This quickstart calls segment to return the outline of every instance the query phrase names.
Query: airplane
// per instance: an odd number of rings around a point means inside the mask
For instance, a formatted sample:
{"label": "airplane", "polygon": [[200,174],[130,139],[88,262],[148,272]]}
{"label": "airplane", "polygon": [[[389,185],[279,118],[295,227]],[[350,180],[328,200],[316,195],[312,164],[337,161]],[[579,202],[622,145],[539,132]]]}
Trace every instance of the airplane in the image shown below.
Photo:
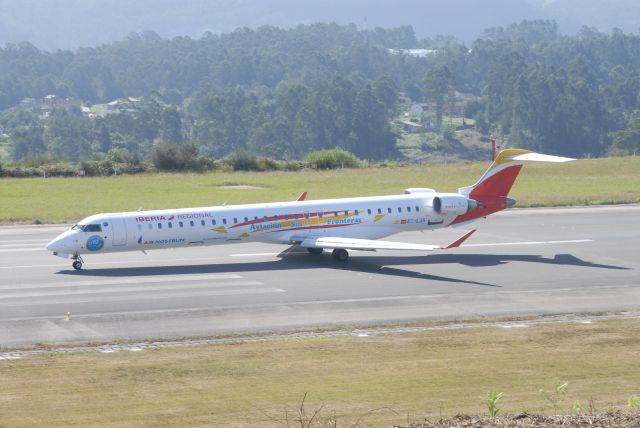
{"label": "airplane", "polygon": [[457,193],[440,193],[428,188],[409,188],[399,195],[317,200],[306,200],[306,191],[296,201],[286,202],[175,209],[98,214],[87,217],[48,243],[46,248],[55,255],[73,260],[72,267],[77,270],[83,269],[82,255],[104,253],[148,250],[243,242],[264,242],[285,244],[304,249],[313,254],[319,254],[328,249],[337,261],[347,262],[350,250],[410,250],[423,251],[444,250],[459,247],[476,229],[470,231],[454,242],[445,246],[384,241],[378,239],[400,232],[437,229],[466,224],[515,205],[516,201],[507,196],[525,161],[567,162],[575,159],[541,154],[521,149],[505,149],[498,154],[492,164],[474,185],[460,188]]}

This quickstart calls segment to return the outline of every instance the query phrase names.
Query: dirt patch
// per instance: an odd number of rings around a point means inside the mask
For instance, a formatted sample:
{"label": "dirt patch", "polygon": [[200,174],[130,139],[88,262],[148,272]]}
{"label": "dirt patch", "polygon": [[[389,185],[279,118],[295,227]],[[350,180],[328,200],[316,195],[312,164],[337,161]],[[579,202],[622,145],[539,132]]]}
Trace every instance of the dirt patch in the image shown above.
{"label": "dirt patch", "polygon": [[[620,411],[600,414],[568,415],[551,416],[535,415],[524,413],[512,415],[506,415],[495,417],[462,415],[458,415],[453,418],[440,420],[436,422],[429,422],[413,423],[405,428],[454,428],[509,427],[564,427],[575,428],[588,426],[601,427],[640,427],[640,411],[630,411],[624,412]],[[403,428],[396,424],[395,428]]]}
{"label": "dirt patch", "polygon": [[265,189],[264,187],[249,185],[224,185],[220,186],[216,186],[219,188],[224,189],[229,189],[248,190],[261,190]]}

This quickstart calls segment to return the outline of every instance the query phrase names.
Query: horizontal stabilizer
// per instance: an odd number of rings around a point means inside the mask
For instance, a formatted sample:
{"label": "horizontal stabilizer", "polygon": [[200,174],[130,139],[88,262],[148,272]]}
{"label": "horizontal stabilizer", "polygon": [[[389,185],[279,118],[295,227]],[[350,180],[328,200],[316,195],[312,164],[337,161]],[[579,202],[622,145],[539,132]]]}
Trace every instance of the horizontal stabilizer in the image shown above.
{"label": "horizontal stabilizer", "polygon": [[444,247],[436,245],[420,244],[386,241],[361,239],[334,237],[328,237],[308,238],[302,241],[300,246],[306,248],[344,249],[369,251],[382,250],[402,250],[429,251],[459,247],[469,236],[475,232],[474,229],[452,243]]}
{"label": "horizontal stabilizer", "polygon": [[473,229],[460,238],[454,242],[443,248],[446,249],[454,248],[458,247],[468,238],[477,230]]}
{"label": "horizontal stabilizer", "polygon": [[514,161],[526,161],[549,162],[558,162],[556,163],[574,161],[575,159],[571,158],[549,155],[531,152],[506,157],[506,159]]}

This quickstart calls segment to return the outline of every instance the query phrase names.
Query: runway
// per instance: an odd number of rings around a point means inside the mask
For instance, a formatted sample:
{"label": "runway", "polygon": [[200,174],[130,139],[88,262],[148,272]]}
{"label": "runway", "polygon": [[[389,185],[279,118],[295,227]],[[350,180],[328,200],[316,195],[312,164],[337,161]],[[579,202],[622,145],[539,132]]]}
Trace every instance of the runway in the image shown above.
{"label": "runway", "polygon": [[[153,340],[339,326],[358,327],[387,323],[547,314],[632,310],[640,308],[640,205],[510,210],[474,223],[478,231],[459,249],[425,254],[401,251],[353,252],[347,264],[334,261],[328,252],[320,256],[305,254],[276,257],[285,247],[267,244],[239,244],[148,252],[96,255],[85,256],[85,271],[73,271],[70,261],[54,257],[43,246],[66,227],[59,226],[0,226],[0,347],[5,348],[41,343],[108,342],[119,340]],[[443,231],[399,234],[388,240],[445,245],[464,233],[464,229],[449,229]]]}

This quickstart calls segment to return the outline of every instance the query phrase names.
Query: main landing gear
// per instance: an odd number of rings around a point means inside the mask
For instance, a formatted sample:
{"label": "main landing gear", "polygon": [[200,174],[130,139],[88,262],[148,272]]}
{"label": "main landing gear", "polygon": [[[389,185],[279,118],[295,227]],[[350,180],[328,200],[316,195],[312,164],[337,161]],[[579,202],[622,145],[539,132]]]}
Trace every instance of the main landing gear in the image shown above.
{"label": "main landing gear", "polygon": [[338,261],[342,262],[346,262],[349,258],[349,254],[347,250],[343,249],[334,249],[332,253],[333,258]]}
{"label": "main landing gear", "polygon": [[[342,262],[346,262],[349,258],[349,254],[347,250],[343,249],[334,249],[332,253],[333,258],[338,261]],[[311,248],[307,248],[307,251],[312,254],[316,254],[317,255],[322,254],[323,250],[323,248],[310,247]]]}
{"label": "main landing gear", "polygon": [[82,269],[83,261],[83,260],[80,255],[75,255],[71,258],[74,260],[72,264],[72,266],[75,270],[79,270],[78,271]]}

